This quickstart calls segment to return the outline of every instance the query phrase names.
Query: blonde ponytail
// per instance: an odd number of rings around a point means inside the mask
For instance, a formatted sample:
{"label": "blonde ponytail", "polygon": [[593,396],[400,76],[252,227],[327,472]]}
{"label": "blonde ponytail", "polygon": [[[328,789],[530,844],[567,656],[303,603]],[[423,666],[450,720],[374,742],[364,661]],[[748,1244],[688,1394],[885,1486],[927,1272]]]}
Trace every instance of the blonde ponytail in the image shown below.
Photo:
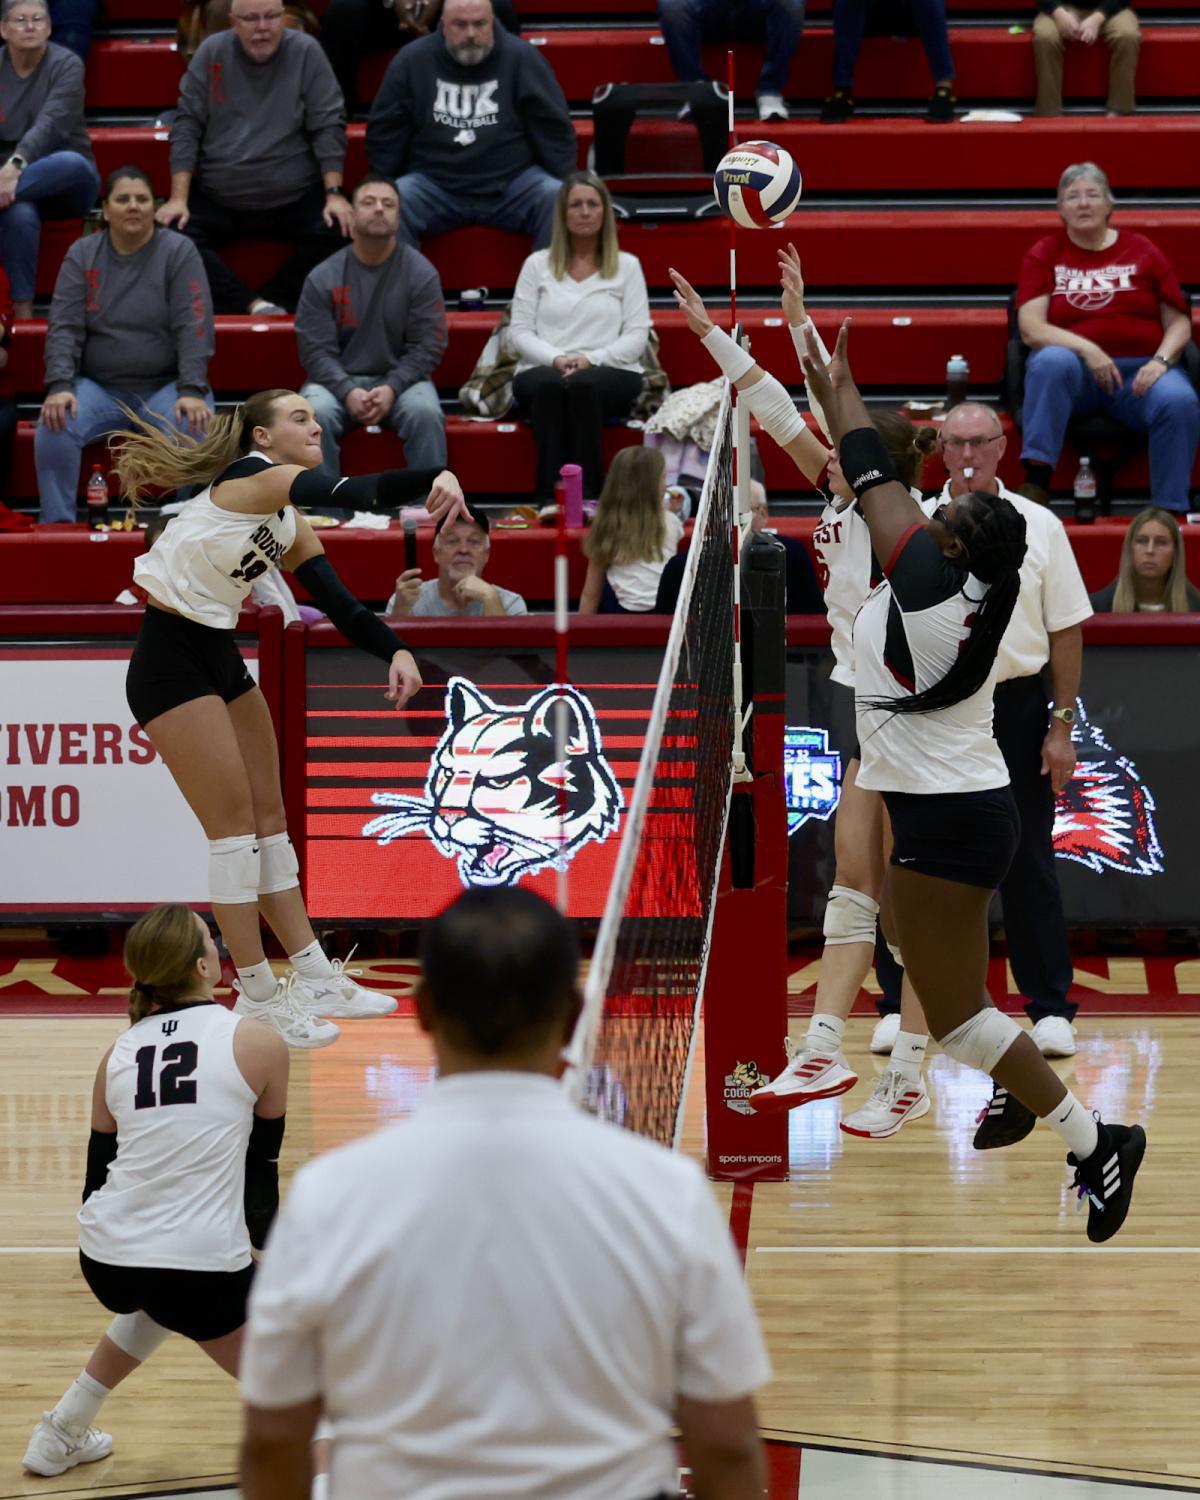
{"label": "blonde ponytail", "polygon": [[156,1005],[175,1003],[194,994],[197,981],[195,965],[204,953],[204,939],[192,909],[181,904],[170,904],[155,908],[137,920],[126,935],[122,959],[133,983],[129,991],[128,1012],[132,1024],[151,1014]]}

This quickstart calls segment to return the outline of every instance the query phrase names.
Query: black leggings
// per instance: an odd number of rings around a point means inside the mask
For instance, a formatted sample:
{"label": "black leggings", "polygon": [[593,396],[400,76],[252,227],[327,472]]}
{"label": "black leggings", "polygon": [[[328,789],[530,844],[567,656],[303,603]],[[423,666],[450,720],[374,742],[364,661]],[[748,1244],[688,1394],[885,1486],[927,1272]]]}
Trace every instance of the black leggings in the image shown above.
{"label": "black leggings", "polygon": [[603,484],[602,428],[607,419],[626,416],[641,391],[643,376],[639,373],[593,366],[565,378],[552,366],[538,366],[515,376],[514,395],[523,416],[532,421],[537,449],[537,471],[535,497],[539,504],[552,501],[561,466],[568,462],[579,463],[583,472],[583,494],[597,499]]}

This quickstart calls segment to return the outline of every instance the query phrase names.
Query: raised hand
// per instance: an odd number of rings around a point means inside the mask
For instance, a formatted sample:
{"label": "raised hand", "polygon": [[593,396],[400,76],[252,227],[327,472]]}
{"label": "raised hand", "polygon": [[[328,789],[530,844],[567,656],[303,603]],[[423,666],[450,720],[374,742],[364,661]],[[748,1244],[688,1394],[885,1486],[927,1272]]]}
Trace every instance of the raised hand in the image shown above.
{"label": "raised hand", "polygon": [[673,268],[669,268],[669,274],[674,285],[677,306],[686,313],[689,330],[702,339],[714,325],[700,296],[685,278]]}
{"label": "raised hand", "polygon": [[804,285],[800,257],[793,243],[789,242],[787,250],[778,250],[778,262],[783,293],[781,299],[781,306],[788,323],[795,328],[801,326],[807,318],[804,302]]}
{"label": "raised hand", "polygon": [[852,426],[866,424],[866,410],[858,393],[848,360],[848,342],[851,319],[846,317],[840,328],[834,352],[828,364],[822,359],[812,327],[804,329],[806,352],[802,362],[811,397],[820,404],[829,419],[835,442]]}
{"label": "raised hand", "polygon": [[444,469],[436,478],[426,501],[426,509],[436,522],[449,521],[459,516],[469,520],[465,497],[460,484],[453,472]]}

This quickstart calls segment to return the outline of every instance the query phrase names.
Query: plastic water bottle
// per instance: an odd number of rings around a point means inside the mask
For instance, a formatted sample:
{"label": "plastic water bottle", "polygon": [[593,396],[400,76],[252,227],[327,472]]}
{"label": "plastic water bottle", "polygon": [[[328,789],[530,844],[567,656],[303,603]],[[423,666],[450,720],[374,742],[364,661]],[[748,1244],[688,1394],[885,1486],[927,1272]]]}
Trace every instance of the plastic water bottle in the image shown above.
{"label": "plastic water bottle", "polygon": [[969,373],[969,364],[961,354],[953,354],[948,361],[946,369],[947,391],[944,410],[948,411],[966,400],[968,393]]}
{"label": "plastic water bottle", "polygon": [[1089,457],[1082,456],[1074,479],[1073,492],[1077,521],[1088,522],[1094,520],[1097,491],[1097,479]]}
{"label": "plastic water bottle", "polygon": [[109,485],[101,464],[94,464],[86,488],[86,502],[89,525],[94,529],[108,524],[109,512]]}

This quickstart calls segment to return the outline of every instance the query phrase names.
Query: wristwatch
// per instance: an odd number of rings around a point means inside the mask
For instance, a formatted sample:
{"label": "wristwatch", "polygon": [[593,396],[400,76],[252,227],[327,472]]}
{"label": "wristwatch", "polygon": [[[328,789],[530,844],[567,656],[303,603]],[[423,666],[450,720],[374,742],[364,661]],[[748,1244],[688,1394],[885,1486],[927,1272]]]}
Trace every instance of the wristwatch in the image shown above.
{"label": "wristwatch", "polygon": [[1069,727],[1073,726],[1076,720],[1076,713],[1074,708],[1069,706],[1052,709],[1051,718],[1059,720]]}

